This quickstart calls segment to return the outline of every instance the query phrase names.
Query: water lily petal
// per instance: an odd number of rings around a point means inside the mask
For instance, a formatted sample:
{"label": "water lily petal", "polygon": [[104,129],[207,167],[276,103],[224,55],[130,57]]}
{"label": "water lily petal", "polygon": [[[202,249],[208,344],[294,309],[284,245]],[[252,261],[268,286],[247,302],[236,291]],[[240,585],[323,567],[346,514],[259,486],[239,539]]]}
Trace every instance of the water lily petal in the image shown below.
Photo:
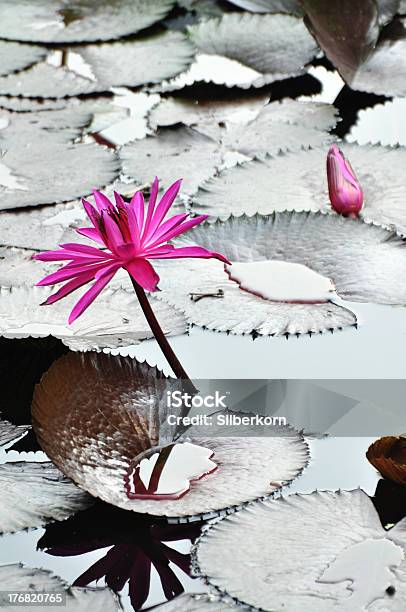
{"label": "water lily petal", "polygon": [[120,265],[115,265],[110,267],[108,271],[106,270],[104,274],[98,278],[94,284],[80,299],[76,304],[71,313],[68,320],[69,324],[73,323],[91,304],[97,297],[114,276],[118,269]]}
{"label": "water lily petal", "polygon": [[[143,194],[141,191],[137,191],[131,199],[129,207],[129,211],[131,210],[137,221],[138,228],[141,235],[143,227],[144,221],[145,203]],[[130,220],[130,211],[129,213],[129,218]],[[131,230],[131,223],[130,225],[130,232]],[[133,215],[131,217],[133,220]]]}
{"label": "water lily petal", "polygon": [[164,259],[187,258],[215,258],[226,263],[230,263],[227,258],[220,254],[206,249],[204,247],[195,246],[185,247],[175,248],[167,253],[155,253],[147,256],[151,259]]}
{"label": "water lily petal", "polygon": [[155,271],[152,265],[147,261],[143,259],[136,259],[125,265],[125,268],[138,284],[145,289],[149,291],[157,291],[157,285],[160,279],[158,275]]}
{"label": "water lily petal", "polygon": [[49,305],[53,304],[89,282],[95,278],[95,273],[93,270],[86,273],[83,273],[76,277],[71,280],[64,285],[55,293],[50,296],[44,301],[42,305]]}
{"label": "water lily petal", "polygon": [[75,252],[79,254],[86,254],[87,257],[101,258],[112,257],[109,253],[88,245],[76,243],[65,243],[60,245],[61,248],[71,252]]}
{"label": "water lily petal", "polygon": [[93,194],[96,205],[99,212],[100,214],[104,210],[110,210],[114,208],[113,205],[107,196],[106,196],[102,193],[96,190],[93,190]]}
{"label": "water lily petal", "polygon": [[209,215],[200,215],[193,218],[167,232],[165,235],[160,238],[158,244],[164,241],[168,241],[175,237],[180,235],[198,225],[207,219]]}
{"label": "water lily petal", "polygon": [[147,211],[142,239],[144,240],[146,232],[147,232],[152,219],[155,207],[157,197],[159,188],[159,182],[157,177],[155,177],[152,185],[151,190]]}
{"label": "water lily petal", "polygon": [[182,181],[182,179],[179,179],[172,184],[166,191],[162,197],[156,209],[148,227],[144,228],[146,232],[144,236],[144,240],[147,241],[150,239],[165,217],[169,209],[172,205],[176,197],[179,192]]}
{"label": "water lily petal", "polygon": [[176,215],[172,217],[163,223],[158,227],[150,238],[149,244],[153,245],[155,243],[159,243],[159,239],[164,236],[168,231],[177,227],[182,223],[189,217],[189,213],[184,213],[182,214]]}
{"label": "water lily petal", "polygon": [[96,272],[100,269],[106,266],[106,262],[95,265],[75,265],[73,266],[69,264],[65,266],[53,273],[40,280],[36,285],[41,286],[56,284],[72,278],[79,275],[80,273],[93,271]]}
{"label": "water lily petal", "polygon": [[77,228],[76,231],[77,233],[82,235],[96,242],[101,245],[105,245],[104,241],[98,229],[94,228]]}

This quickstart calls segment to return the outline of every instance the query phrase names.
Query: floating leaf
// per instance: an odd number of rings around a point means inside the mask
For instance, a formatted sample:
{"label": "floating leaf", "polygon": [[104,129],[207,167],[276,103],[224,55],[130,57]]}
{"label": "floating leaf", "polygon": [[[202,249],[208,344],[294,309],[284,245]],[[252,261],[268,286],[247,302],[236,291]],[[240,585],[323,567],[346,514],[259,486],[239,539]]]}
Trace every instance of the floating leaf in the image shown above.
{"label": "floating leaf", "polygon": [[93,93],[98,90],[95,82],[78,74],[64,66],[57,67],[46,63],[39,63],[26,70],[0,78],[0,94],[12,96],[20,96],[36,98],[64,98],[68,96],[75,96]]}
{"label": "floating leaf", "polygon": [[303,0],[302,3],[305,10],[307,23],[326,55],[336,67],[351,89],[386,95],[406,95],[406,27],[404,19],[397,18],[380,34],[380,25],[389,21],[394,9],[392,2],[382,2],[378,4],[373,0],[331,0],[327,3],[322,0]]}
{"label": "floating leaf", "polygon": [[370,462],[384,477],[406,486],[406,437],[402,436],[385,436],[374,442],[369,448],[366,455]]}
{"label": "floating leaf", "polygon": [[[0,579],[2,586],[10,592],[14,592],[26,594],[33,593],[55,595],[65,594],[66,600],[63,604],[64,612],[90,612],[94,610],[102,610],[106,612],[120,612],[122,609],[118,599],[109,588],[85,588],[72,587],[61,578],[44,569],[27,567],[21,564],[0,565]],[[8,610],[10,609],[6,602],[8,602],[8,596],[3,593],[1,600]],[[34,610],[39,607],[37,603],[29,606],[26,602],[24,606],[27,610]],[[61,606],[61,604],[49,604],[51,610]]]}
{"label": "floating leaf", "polygon": [[272,13],[277,12],[294,14],[300,16],[304,13],[300,5],[300,0],[229,0],[229,2],[246,10],[258,13]]}
{"label": "floating leaf", "polygon": [[241,612],[241,606],[223,601],[221,598],[212,594],[200,593],[198,594],[185,594],[177,597],[171,601],[156,607],[157,612]]}
{"label": "floating leaf", "polygon": [[[0,130],[0,147],[5,153],[1,161],[9,173],[9,178],[0,185],[0,208],[4,209],[65,201],[87,194],[93,189],[110,183],[118,176],[120,165],[115,153],[94,143],[72,143],[81,134],[83,127],[92,119],[92,113],[87,110],[64,109],[59,111],[47,111],[35,113],[4,114],[7,125]],[[27,144],[35,141],[35,156]]]}
{"label": "floating leaf", "polygon": [[24,0],[17,0],[11,4],[1,4],[0,9],[0,38],[50,43],[61,42],[74,42],[107,40],[117,38],[131,34],[148,27],[162,18],[169,12],[174,4],[174,0],[105,0],[78,0],[73,4],[66,0],[37,0],[31,3]]}
{"label": "floating leaf", "polygon": [[[388,532],[381,526],[379,518],[369,497],[360,489],[353,491],[313,493],[307,495],[293,495],[272,501],[258,502],[211,525],[202,536],[195,551],[195,561],[202,575],[223,594],[261,610],[294,612],[305,609],[320,612],[339,609],[354,610],[371,609],[388,612],[402,610],[406,603],[406,525],[404,520]],[[246,580],[247,567],[250,567],[250,579]]]}
{"label": "floating leaf", "polygon": [[[50,307],[40,306],[54,290],[48,288],[23,286],[1,291],[0,310],[0,336],[8,338],[45,337],[50,335],[59,339],[72,350],[92,350],[137,344],[142,340],[153,337],[144,315],[134,295],[121,290],[106,289],[91,309],[86,312],[80,320],[71,325],[67,323],[68,315],[77,299],[77,295],[69,296],[63,302],[59,302]],[[185,333],[187,329],[187,323],[183,315],[168,305],[154,301],[154,311],[165,334],[175,335]]]}
{"label": "floating leaf", "polygon": [[109,503],[128,510],[169,517],[201,516],[268,495],[296,477],[307,463],[307,446],[301,434],[288,427],[276,428],[272,437],[213,437],[193,429],[186,431],[188,440],[213,451],[218,468],[214,473],[199,481],[191,483],[190,492],[181,499],[164,501],[150,500],[130,500],[126,495],[124,483],[128,468],[154,447],[172,443],[177,427],[168,423],[167,416],[174,413],[174,409],[167,406],[167,392],[182,388],[181,381],[166,378],[157,370],[128,358],[115,358],[111,355],[88,353],[83,354],[71,353],[55,363],[43,378],[36,390],[33,402],[33,418],[35,431],[42,448],[62,470],[84,488]]}
{"label": "floating leaf", "polygon": [[17,97],[7,96],[0,96],[0,108],[16,112],[26,112],[48,110],[60,110],[66,107],[68,103],[68,99],[64,98],[54,99],[34,99]]}
{"label": "floating leaf", "polygon": [[8,493],[0,498],[0,532],[15,532],[23,529],[38,527],[52,521],[65,519],[69,516],[90,506],[93,502],[92,498],[73,484],[69,479],[65,478],[52,463],[22,462],[11,462],[0,465],[0,489]]}
{"label": "floating leaf", "polygon": [[[317,149],[310,151],[304,151],[251,162],[224,171],[218,176],[205,183],[193,197],[193,211],[204,212],[214,216],[226,217],[230,215],[253,214],[257,213],[266,214],[276,211],[291,210],[332,211],[329,200],[325,170],[326,156],[326,149]],[[406,163],[406,149],[366,145],[365,146],[340,144],[343,154],[350,160],[364,191],[364,207],[361,211],[361,217],[368,221],[383,225],[395,226],[398,231],[406,234],[406,208],[404,204],[404,176],[403,169]]]}
{"label": "floating leaf", "polygon": [[0,76],[6,75],[34,64],[40,61],[45,57],[47,53],[46,49],[38,46],[21,44],[13,42],[0,41]]}
{"label": "floating leaf", "polygon": [[0,419],[0,447],[3,446],[16,439],[19,438],[29,430],[29,426],[17,426],[5,420]]}
{"label": "floating leaf", "polygon": [[193,192],[202,181],[212,176],[222,161],[222,155],[219,144],[210,138],[190,128],[181,128],[176,130],[162,130],[155,136],[148,137],[142,140],[132,142],[121,148],[120,155],[124,173],[141,182],[148,182],[155,173],[163,184],[170,184],[179,178],[180,169],[187,167],[188,171],[185,176],[183,188],[187,192]]}
{"label": "floating leaf", "polygon": [[305,65],[311,61],[316,53],[317,49],[311,37],[307,31],[301,19],[288,15],[264,15],[244,13],[232,13],[223,15],[220,19],[216,18],[205,21],[187,28],[192,40],[201,54],[215,55],[237,61],[254,72],[250,81],[246,82],[246,88],[251,86],[258,87],[288,77],[299,75],[303,73]]}
{"label": "floating leaf", "polygon": [[81,45],[66,49],[64,65],[55,66],[48,63],[40,63],[24,71],[0,78],[0,94],[38,98],[59,98],[106,91],[115,86],[136,86],[154,83],[173,77],[187,68],[192,61],[194,54],[194,47],[182,32],[164,32],[147,37],[117,42],[89,45]]}
{"label": "floating leaf", "polygon": [[[241,124],[226,118],[233,107],[226,105],[218,107],[209,103],[185,118],[186,122],[196,122],[196,128],[165,128],[158,131],[157,135],[125,145],[120,152],[124,172],[139,181],[144,182],[148,181],[155,171],[164,182],[172,182],[179,177],[179,168],[187,166],[189,170],[185,179],[184,188],[186,192],[193,193],[203,181],[214,176],[218,169],[226,163],[228,154],[237,152],[248,157],[263,157],[271,153],[275,154],[282,150],[298,150],[302,148],[318,147],[331,141],[333,137],[326,131],[335,126],[337,119],[336,112],[332,106],[323,104],[290,101],[278,102],[263,106],[259,113],[253,111],[257,116]],[[174,108],[171,121],[180,116],[181,108]],[[223,126],[224,121],[213,121],[213,117],[221,117],[225,119],[227,125]]]}
{"label": "floating leaf", "polygon": [[[320,274],[332,280],[340,296],[347,300],[394,304],[406,304],[406,286],[404,282],[406,271],[406,241],[387,229],[357,220],[352,220],[337,215],[303,212],[286,212],[263,216],[231,218],[225,222],[218,221],[209,227],[205,224],[193,229],[188,235],[177,240],[177,244],[199,244],[211,250],[221,245],[223,254],[232,262],[275,260],[304,264]],[[162,270],[161,287],[165,293],[159,294],[167,300],[177,304],[183,310],[189,294],[198,283],[200,274],[202,286],[204,277],[208,275],[207,294],[218,285],[223,266],[219,261],[198,261],[202,265],[199,272],[189,273],[190,268],[184,264],[184,272],[179,275],[176,261],[158,264]],[[224,309],[224,304],[218,299],[216,312]]]}
{"label": "floating leaf", "polygon": [[379,21],[380,25],[385,25],[390,22],[393,18],[399,11],[401,2],[398,0],[376,0],[378,8],[379,14]]}

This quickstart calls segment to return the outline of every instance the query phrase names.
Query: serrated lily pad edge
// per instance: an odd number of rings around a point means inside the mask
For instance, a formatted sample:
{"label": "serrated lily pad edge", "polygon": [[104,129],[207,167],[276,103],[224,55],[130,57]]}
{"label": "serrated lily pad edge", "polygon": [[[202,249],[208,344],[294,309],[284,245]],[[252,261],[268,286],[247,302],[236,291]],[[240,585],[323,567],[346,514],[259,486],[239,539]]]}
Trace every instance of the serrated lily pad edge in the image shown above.
{"label": "serrated lily pad edge", "polygon": [[[281,486],[270,493],[251,500],[246,501],[236,505],[232,505],[224,509],[207,513],[197,514],[184,517],[166,517],[167,524],[176,524],[189,523],[199,521],[209,521],[203,528],[202,534],[195,542],[192,546],[192,551],[197,548],[197,544],[205,531],[213,524],[223,519],[228,516],[246,508],[247,507],[262,501],[267,501],[281,496],[281,491],[289,488],[303,473],[309,466],[311,459],[310,446],[303,430],[298,430],[294,427],[290,425],[285,426],[298,434],[298,440],[304,444],[304,456],[305,462],[303,466],[299,468],[293,477],[289,482],[281,484]],[[191,567],[194,572],[193,559],[193,554]],[[203,575],[197,574],[195,576],[204,577]],[[158,518],[165,519],[164,515]],[[147,513],[147,516],[154,516]]]}

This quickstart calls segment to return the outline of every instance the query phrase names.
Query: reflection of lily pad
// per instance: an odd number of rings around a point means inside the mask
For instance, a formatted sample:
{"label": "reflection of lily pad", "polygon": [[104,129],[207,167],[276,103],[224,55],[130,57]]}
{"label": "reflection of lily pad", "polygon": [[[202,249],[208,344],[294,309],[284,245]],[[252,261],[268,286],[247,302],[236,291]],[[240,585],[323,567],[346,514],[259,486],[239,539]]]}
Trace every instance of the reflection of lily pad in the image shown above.
{"label": "reflection of lily pad", "polygon": [[77,0],[73,2],[66,0],[36,0],[32,2],[24,0],[16,0],[11,3],[3,3],[0,7],[0,37],[9,39],[50,43],[61,42],[72,42],[108,40],[134,33],[149,26],[158,21],[168,13],[174,4],[174,0]]}
{"label": "reflection of lily pad", "polygon": [[[113,181],[118,175],[120,165],[115,153],[94,143],[76,143],[72,142],[81,134],[83,127],[93,118],[89,111],[79,112],[72,109],[14,114],[4,112],[4,118],[8,123],[0,132],[0,146],[5,153],[1,161],[10,172],[10,180],[0,186],[0,208],[12,208],[65,201],[87,194],[94,188],[101,187]],[[35,141],[35,154],[27,144]]]}
{"label": "reflection of lily pad", "polygon": [[[53,597],[60,597],[61,592],[66,599],[63,604],[55,604],[47,603],[51,610],[62,606],[65,612],[88,612],[92,610],[102,610],[106,612],[120,612],[122,609],[118,599],[109,588],[80,588],[72,587],[59,577],[44,569],[27,567],[21,564],[0,565],[0,579],[2,586],[10,591],[25,594],[39,594],[38,601],[40,601],[40,595],[46,593],[48,601],[52,602]],[[25,607],[32,610],[38,607],[45,608],[36,604],[29,606],[26,602]],[[11,609],[6,605],[7,610]]]}
{"label": "reflection of lily pad", "polygon": [[[273,501],[260,502],[248,506],[237,513],[212,524],[201,537],[195,552],[195,560],[200,574],[223,594],[261,610],[295,612],[306,609],[318,612],[340,609],[352,610],[371,609],[389,612],[397,612],[406,606],[406,553],[405,520],[388,532],[381,526],[379,518],[369,497],[360,489],[349,492],[317,492],[307,495],[293,495]],[[246,580],[247,567],[251,568],[250,579]],[[243,553],[240,542],[244,542]]]}
{"label": "reflection of lily pad", "polygon": [[[59,339],[72,350],[92,350],[131,345],[152,337],[152,333],[146,321],[142,311],[134,295],[121,290],[106,289],[91,308],[73,325],[69,326],[67,322],[68,314],[78,297],[72,296],[49,307],[39,305],[53,292],[49,288],[21,286],[23,287],[13,287],[8,291],[3,291],[0,302],[0,336],[10,338],[43,337],[51,335]],[[154,301],[154,311],[164,332],[170,336],[187,332],[187,325],[184,316],[168,305]]]}
{"label": "reflection of lily pad", "polygon": [[[218,176],[203,184],[201,188],[193,197],[193,211],[204,212],[214,216],[226,217],[231,214],[235,215],[260,213],[267,214],[274,211],[291,210],[331,211],[325,173],[326,149],[317,148],[311,151],[300,151],[248,163],[224,171]],[[406,213],[403,169],[406,163],[406,149],[366,145],[344,144],[340,146],[346,158],[350,160],[364,191],[365,201],[361,214],[364,219],[382,225],[394,225],[398,231],[406,234]]]}
{"label": "reflection of lily pad", "polygon": [[6,75],[29,66],[41,60],[45,57],[47,52],[46,49],[33,45],[28,45],[11,42],[0,41],[0,76]]}
{"label": "reflection of lily pad", "polygon": [[93,503],[92,498],[73,484],[69,479],[65,478],[52,463],[18,462],[11,462],[0,465],[0,489],[8,492],[0,498],[0,532],[15,532],[23,529],[37,527],[56,520],[63,520],[75,513],[86,508]]}
{"label": "reflection of lily pad", "polygon": [[168,414],[174,414],[174,409],[166,406],[167,392],[182,388],[181,381],[166,378],[156,369],[127,358],[116,358],[110,355],[90,353],[71,353],[56,362],[43,378],[34,395],[33,406],[34,429],[42,448],[63,471],[82,487],[107,502],[127,510],[171,517],[202,516],[269,495],[296,477],[308,462],[308,451],[302,435],[289,427],[276,428],[272,437],[210,437],[210,426],[207,432],[188,430],[186,435],[191,442],[213,451],[218,469],[200,481],[192,482],[190,491],[183,498],[176,500],[130,500],[125,493],[125,476],[130,466],[146,452],[157,446],[164,446],[173,441],[176,429],[167,419]]}

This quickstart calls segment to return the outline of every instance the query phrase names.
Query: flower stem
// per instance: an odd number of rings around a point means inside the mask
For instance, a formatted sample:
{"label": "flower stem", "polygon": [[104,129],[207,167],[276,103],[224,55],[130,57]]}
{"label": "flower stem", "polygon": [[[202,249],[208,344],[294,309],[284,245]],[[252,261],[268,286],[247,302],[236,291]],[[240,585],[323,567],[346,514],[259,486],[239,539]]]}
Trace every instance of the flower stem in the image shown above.
{"label": "flower stem", "polygon": [[130,275],[131,281],[143,312],[156,340],[171,368],[178,379],[182,379],[185,382],[191,393],[195,394],[197,390],[184,369],[170,345],[157,320],[144,290]]}

